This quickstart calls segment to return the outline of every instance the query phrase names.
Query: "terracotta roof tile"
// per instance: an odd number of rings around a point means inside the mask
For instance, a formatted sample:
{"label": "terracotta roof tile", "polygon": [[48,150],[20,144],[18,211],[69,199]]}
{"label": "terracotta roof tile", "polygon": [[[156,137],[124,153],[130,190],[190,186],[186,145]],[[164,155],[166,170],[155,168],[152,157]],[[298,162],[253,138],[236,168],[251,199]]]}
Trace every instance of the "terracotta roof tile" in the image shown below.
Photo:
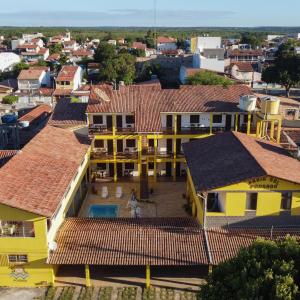
{"label": "terracotta roof tile", "polygon": [[18,77],[18,80],[37,80],[41,77],[42,73],[46,70],[42,69],[34,69],[31,68],[27,70],[21,70],[21,71]]}
{"label": "terracotta roof tile", "polygon": [[52,108],[48,105],[47,104],[43,104],[38,106],[17,120],[20,121],[27,121],[30,123],[43,116],[47,116],[52,112]]}
{"label": "terracotta roof tile", "polygon": [[264,140],[256,139],[245,134],[234,132],[229,132],[184,144],[183,148],[187,162],[189,168],[197,191],[203,191],[210,190],[258,177],[270,176],[300,184],[300,162],[291,157],[288,152],[278,145]]}
{"label": "terracotta roof tile", "polygon": [[191,218],[170,218],[126,219],[122,218],[106,219],[88,219],[72,218],[66,220],[59,231],[57,238],[57,250],[52,252],[48,261],[51,264],[82,264],[105,265],[129,265],[144,266],[148,264],[161,266],[164,265],[206,265],[208,261],[203,232],[195,220]]}
{"label": "terracotta roof tile", "polygon": [[161,112],[230,112],[239,111],[237,107],[241,95],[252,94],[250,88],[244,85],[233,85],[227,88],[220,86],[183,86],[179,89],[163,89],[158,85],[139,85],[123,86],[118,90],[113,90],[111,86],[107,85],[92,86],[92,88],[87,113],[135,113],[136,117],[136,127],[138,132],[159,132],[162,130],[161,125]]}
{"label": "terracotta roof tile", "polygon": [[20,151],[16,150],[0,150],[0,168],[5,164],[14,156]]}
{"label": "terracotta roof tile", "polygon": [[30,141],[22,150],[19,154],[14,157],[0,169],[0,203],[6,205],[34,213],[43,216],[50,217],[54,214],[66,191],[72,179],[76,173],[88,149],[89,145],[84,143],[71,131],[50,126],[46,126],[43,130]]}
{"label": "terracotta roof tile", "polygon": [[260,237],[270,240],[283,239],[286,235],[295,236],[299,241],[300,237],[300,228],[233,228],[225,229],[215,228],[207,230],[207,235],[211,258],[212,258],[212,264],[216,265],[224,261],[234,257],[238,253],[241,248],[247,247],[251,245],[253,241]]}
{"label": "terracotta roof tile", "polygon": [[67,65],[62,67],[61,71],[60,71],[56,80],[59,81],[68,81],[73,80],[77,71],[80,67],[78,66],[69,66]]}

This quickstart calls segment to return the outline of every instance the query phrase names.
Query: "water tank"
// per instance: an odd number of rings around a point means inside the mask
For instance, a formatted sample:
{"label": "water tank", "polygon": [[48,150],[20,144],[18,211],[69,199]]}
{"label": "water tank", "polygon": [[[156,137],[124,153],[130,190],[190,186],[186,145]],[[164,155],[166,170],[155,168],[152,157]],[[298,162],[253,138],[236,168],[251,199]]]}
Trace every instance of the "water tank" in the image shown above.
{"label": "water tank", "polygon": [[250,112],[254,111],[256,108],[257,97],[256,97],[252,95],[243,95],[245,96],[241,96],[239,102],[239,108],[242,110]]}
{"label": "water tank", "polygon": [[22,128],[26,128],[29,127],[30,123],[29,125],[29,121],[20,121],[19,124]]}
{"label": "water tank", "polygon": [[280,101],[278,98],[274,97],[263,97],[261,100],[261,112],[264,114],[275,115],[279,114]]}
{"label": "water tank", "polygon": [[2,123],[7,124],[12,124],[16,123],[17,119],[17,116],[13,114],[7,114],[1,117]]}

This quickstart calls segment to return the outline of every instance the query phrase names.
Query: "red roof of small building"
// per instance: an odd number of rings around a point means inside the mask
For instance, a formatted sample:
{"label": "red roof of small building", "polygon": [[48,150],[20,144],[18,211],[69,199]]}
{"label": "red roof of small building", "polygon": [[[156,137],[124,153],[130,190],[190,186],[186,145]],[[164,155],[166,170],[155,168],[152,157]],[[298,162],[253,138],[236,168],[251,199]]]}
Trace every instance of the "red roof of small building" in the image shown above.
{"label": "red roof of small building", "polygon": [[62,67],[61,71],[60,71],[56,80],[59,81],[72,81],[74,78],[76,73],[80,67],[78,66],[72,66],[66,65]]}
{"label": "red roof of small building", "polygon": [[77,49],[79,50],[74,50],[72,53],[73,56],[81,57],[85,57],[92,56],[93,54],[93,52],[89,50],[85,49]]}
{"label": "red roof of small building", "polygon": [[157,38],[157,43],[161,44],[164,43],[172,43],[176,42],[176,39],[174,38],[161,36]]}
{"label": "red roof of small building", "polygon": [[21,71],[18,77],[18,80],[39,80],[41,76],[45,70],[44,68],[39,69],[39,68],[31,68],[27,70],[21,70]]}
{"label": "red roof of small building", "polygon": [[147,45],[141,42],[133,42],[132,47],[133,48],[135,49],[146,50],[147,46]]}
{"label": "red roof of small building", "polygon": [[48,105],[47,104],[44,104],[40,105],[35,108],[28,113],[19,118],[18,121],[28,121],[29,123],[29,124],[36,120],[37,119],[43,116],[47,116],[48,115],[52,112],[52,108]]}

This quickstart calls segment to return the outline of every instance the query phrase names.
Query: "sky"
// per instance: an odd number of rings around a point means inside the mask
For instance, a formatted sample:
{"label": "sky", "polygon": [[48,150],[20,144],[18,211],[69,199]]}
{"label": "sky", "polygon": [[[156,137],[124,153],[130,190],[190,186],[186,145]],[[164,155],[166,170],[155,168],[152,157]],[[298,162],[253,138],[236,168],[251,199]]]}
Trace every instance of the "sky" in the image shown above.
{"label": "sky", "polygon": [[43,0],[0,0],[0,26],[121,26],[140,26],[151,27],[155,25],[154,8],[154,1],[157,1],[157,26],[166,27],[213,27],[245,27],[268,26],[300,26],[300,0],[253,0],[249,1],[233,0]]}

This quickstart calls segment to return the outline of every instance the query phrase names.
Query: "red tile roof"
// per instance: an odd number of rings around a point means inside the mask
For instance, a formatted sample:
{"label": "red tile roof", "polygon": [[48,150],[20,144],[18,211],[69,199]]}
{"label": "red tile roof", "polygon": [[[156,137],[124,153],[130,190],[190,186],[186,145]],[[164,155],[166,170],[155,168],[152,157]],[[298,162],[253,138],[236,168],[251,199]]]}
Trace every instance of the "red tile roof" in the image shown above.
{"label": "red tile roof", "polygon": [[56,80],[59,81],[70,81],[74,79],[76,73],[80,67],[78,66],[69,66],[67,65],[62,67],[61,71],[60,71]]}
{"label": "red tile roof", "polygon": [[21,70],[21,71],[18,77],[18,80],[36,80],[40,79],[41,76],[45,70],[43,69],[39,69],[31,68],[27,70]]}
{"label": "red tile roof", "polygon": [[79,49],[72,52],[73,57],[74,56],[79,57],[88,57],[93,55],[93,52],[89,50],[83,49]]}
{"label": "red tile roof", "polygon": [[157,38],[157,43],[161,44],[164,43],[172,43],[176,42],[176,39],[174,38],[161,36]]}
{"label": "red tile roof", "polygon": [[20,151],[16,150],[0,150],[0,168],[5,164],[14,156]]}
{"label": "red tile roof", "polygon": [[290,156],[289,153],[277,144],[263,140],[257,139],[242,133],[234,132],[229,132],[184,144],[183,148],[190,172],[197,191],[205,191],[226,186],[255,178],[269,176],[289,181],[293,183],[300,184],[300,162]]}
{"label": "red tile roof", "polygon": [[14,157],[0,169],[0,203],[6,205],[47,217],[52,217],[63,198],[67,190],[72,179],[76,173],[88,149],[89,145],[84,143],[71,131],[50,126],[46,126],[43,130],[30,141],[22,150],[19,154]]}
{"label": "red tile roof", "polygon": [[72,218],[66,220],[59,231],[57,238],[57,249],[51,253],[49,258],[48,263],[53,264],[80,264],[103,265],[127,265],[144,266],[148,264],[154,266],[207,265],[208,261],[203,232],[195,220],[191,218],[168,218],[128,219],[120,218],[108,219]]}
{"label": "red tile roof", "polygon": [[73,90],[71,89],[66,89],[59,88],[55,89],[55,90],[53,94],[53,96],[69,96],[71,95]]}
{"label": "red tile roof", "polygon": [[214,228],[207,230],[207,239],[210,251],[211,260],[212,265],[216,265],[237,255],[240,249],[247,247],[251,245],[253,241],[260,237],[270,240],[283,239],[286,235],[295,236],[299,241],[300,237],[300,228],[231,228],[227,229]]}
{"label": "red tile roof", "polygon": [[39,118],[48,116],[52,112],[52,108],[48,105],[47,104],[43,104],[41,105],[40,105],[35,108],[28,113],[19,118],[18,121],[28,121],[29,123],[29,124]]}
{"label": "red tile roof", "polygon": [[245,50],[236,49],[229,51],[229,55],[230,57],[243,56],[261,56],[263,55],[263,51],[261,50]]}
{"label": "red tile roof", "polygon": [[237,107],[241,95],[252,94],[249,87],[242,85],[233,85],[227,88],[220,86],[183,86],[179,89],[161,89],[159,85],[139,85],[123,86],[118,90],[113,90],[111,86],[107,85],[92,86],[92,88],[87,113],[135,113],[137,132],[161,132],[161,112],[230,112],[239,111]]}
{"label": "red tile roof", "polygon": [[147,45],[141,42],[133,42],[132,47],[134,49],[146,50],[147,46]]}
{"label": "red tile roof", "polygon": [[252,72],[254,71],[253,66],[250,62],[233,62],[232,61],[231,66],[237,66],[240,72]]}

